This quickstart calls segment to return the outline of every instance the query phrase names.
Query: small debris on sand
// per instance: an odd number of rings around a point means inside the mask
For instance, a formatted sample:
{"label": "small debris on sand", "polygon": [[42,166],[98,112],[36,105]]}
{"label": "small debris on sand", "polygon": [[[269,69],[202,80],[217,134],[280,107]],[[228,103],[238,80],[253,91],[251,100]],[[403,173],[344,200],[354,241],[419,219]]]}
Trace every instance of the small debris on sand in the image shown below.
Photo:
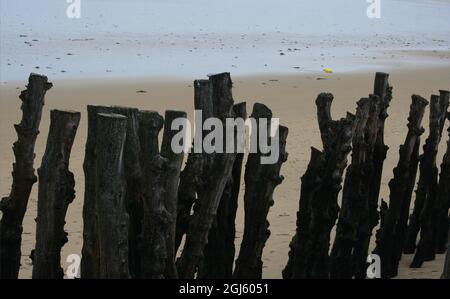
{"label": "small debris on sand", "polygon": [[137,90],[136,93],[147,93],[147,91],[143,90]]}

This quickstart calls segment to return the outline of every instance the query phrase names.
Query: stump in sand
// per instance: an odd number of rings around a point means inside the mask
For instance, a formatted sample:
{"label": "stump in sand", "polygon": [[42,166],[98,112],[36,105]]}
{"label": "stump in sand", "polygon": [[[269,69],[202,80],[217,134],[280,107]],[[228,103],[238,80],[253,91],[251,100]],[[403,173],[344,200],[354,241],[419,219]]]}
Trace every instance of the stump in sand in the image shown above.
{"label": "stump in sand", "polygon": [[96,205],[98,216],[97,220],[98,240],[98,255],[99,269],[98,278],[129,278],[128,251],[128,231],[129,219],[126,209],[125,195],[126,189],[126,182],[124,170],[123,154],[126,137],[127,125],[127,119],[124,115],[99,113],[97,114],[96,135],[95,137],[97,141],[96,150],[97,155],[95,161],[96,170],[95,177],[97,196],[96,201]]}
{"label": "stump in sand", "polygon": [[355,277],[363,280],[366,276],[367,264],[366,260],[368,255],[370,240],[372,236],[372,232],[378,224],[379,218],[378,210],[379,196],[384,162],[389,148],[385,145],[384,138],[384,133],[385,121],[388,116],[387,110],[388,110],[392,96],[392,88],[388,83],[389,74],[377,72],[375,78],[373,94],[379,97],[380,101],[380,106],[378,124],[377,138],[375,144],[373,156],[373,173],[369,193],[370,194],[368,203],[369,215],[365,224],[361,226],[358,237],[357,244],[354,251],[353,258],[355,262]]}
{"label": "stump in sand", "polygon": [[51,120],[46,149],[42,161],[41,166],[38,170],[39,178],[38,204],[36,238],[36,247],[32,254],[33,258],[33,278],[55,279],[56,278],[62,279],[64,275],[63,269],[61,267],[61,249],[67,241],[67,234],[64,230],[65,218],[68,207],[75,197],[75,182],[73,173],[69,171],[69,164],[70,154],[72,146],[80,120],[80,112],[52,110],[50,115]]}
{"label": "stump in sand", "polygon": [[[235,255],[235,221],[238,204],[238,200],[241,183],[241,176],[244,153],[237,152],[236,158],[233,167],[231,176],[225,188],[217,211],[217,215],[208,236],[208,243],[205,248],[203,261],[198,273],[198,278],[219,279],[231,278],[232,274]],[[239,103],[234,105],[233,109],[235,117],[245,121],[247,116],[246,111],[246,103]],[[239,138],[245,138],[245,132],[240,132],[236,127],[234,130],[236,134],[240,134]]]}
{"label": "stump in sand", "polygon": [[328,93],[321,93],[316,101],[319,125],[324,149],[323,152],[313,149],[310,163],[306,172],[302,179],[302,188],[300,202],[300,208],[297,220],[297,231],[291,243],[288,264],[283,272],[283,278],[329,278],[329,253],[330,233],[337,219],[339,208],[337,201],[341,186],[343,173],[347,164],[347,157],[351,149],[351,143],[354,127],[355,116],[348,114],[346,118],[336,121],[332,120],[330,111],[333,95]]}
{"label": "stump in sand", "polygon": [[[436,253],[440,254],[444,253],[446,249],[447,235],[449,220],[448,214],[450,206],[450,196],[449,198],[450,190],[450,139],[447,143],[447,149],[441,164],[441,170],[439,178],[438,198],[435,209],[435,217],[434,215],[435,222],[434,226],[436,230],[435,237],[435,245]],[[448,104],[449,91],[441,91],[441,104],[443,105]],[[446,117],[450,122],[450,113],[447,113]],[[444,127],[445,120],[443,120],[441,124],[442,128]],[[450,137],[450,127],[449,129],[449,139]],[[442,100],[443,96],[445,100]]]}
{"label": "stump in sand", "polygon": [[421,231],[421,237],[417,247],[417,251],[410,267],[416,268],[420,267],[424,261],[428,261],[434,259],[435,255],[434,231],[433,224],[433,213],[437,198],[438,180],[438,169],[436,165],[436,158],[439,144],[441,137],[441,123],[444,119],[441,114],[446,114],[441,109],[440,97],[432,94],[430,106],[430,128],[429,135],[424,146],[424,152],[420,159],[420,175],[416,193],[416,198],[413,211],[409,223],[405,251],[410,252],[416,248],[416,240],[418,232]]}
{"label": "stump in sand", "polygon": [[46,91],[52,87],[52,83],[48,82],[47,77],[32,73],[29,78],[27,88],[21,92],[20,96],[21,102],[22,118],[20,123],[14,126],[18,136],[18,140],[14,143],[13,148],[15,159],[12,175],[13,180],[10,195],[1,200],[0,207],[3,215],[0,224],[0,279],[11,278],[9,279],[17,278],[20,266],[21,250],[21,236],[23,229],[22,224],[32,187],[37,180],[35,175],[33,166],[35,155],[34,150],[37,137],[39,133],[39,128]]}
{"label": "stump in sand", "polygon": [[375,142],[377,138],[378,124],[378,118],[380,106],[380,102],[378,96],[372,96],[369,98],[364,98],[359,101],[355,119],[356,126],[352,142],[352,161],[347,171],[343,189],[342,207],[339,215],[339,219],[336,230],[336,235],[331,254],[330,273],[331,278],[349,279],[354,277],[352,259],[352,254],[356,244],[358,233],[360,227],[368,217],[369,213],[368,205],[369,197],[369,189],[371,188],[373,172],[373,157]]}
{"label": "stump in sand", "polygon": [[[175,135],[182,134],[182,128],[174,128],[173,123],[176,120],[181,121],[185,124],[187,120],[187,113],[180,111],[174,111],[170,110],[165,112],[163,138],[161,148],[161,156],[167,160],[165,164],[165,170],[162,174],[162,178],[161,178],[164,190],[164,196],[165,208],[170,215],[170,225],[167,236],[167,243],[166,248],[168,257],[165,274],[165,278],[178,278],[178,275],[175,263],[176,252],[175,247],[176,221],[177,215],[177,210],[178,188],[181,168],[184,154],[183,150],[178,152],[173,149],[173,140]],[[186,142],[185,137],[184,137],[182,142]]]}
{"label": "stump in sand", "polygon": [[[193,278],[202,259],[204,249],[207,243],[208,235],[213,222],[216,216],[218,206],[226,185],[230,178],[236,155],[235,153],[214,153],[211,158],[210,162],[204,171],[202,181],[202,187],[199,191],[199,199],[194,208],[194,213],[190,221],[185,244],[183,251],[177,265],[180,278]],[[213,105],[213,114],[221,120],[224,127],[226,118],[233,117],[232,81],[229,72],[210,76],[211,90]]]}
{"label": "stump in sand", "polygon": [[140,236],[140,240],[141,278],[164,278],[167,259],[166,241],[171,222],[171,218],[165,207],[164,196],[164,190],[162,182],[162,176],[166,169],[167,159],[163,158],[159,155],[159,148],[158,135],[163,126],[164,121],[162,116],[153,111],[139,111],[139,132],[142,156],[143,182],[143,210],[142,231]]}
{"label": "stump in sand", "polygon": [[450,229],[448,235],[447,247],[447,251],[444,265],[444,269],[441,278],[444,279],[450,279]]}
{"label": "stump in sand", "polygon": [[[281,166],[287,159],[286,146],[286,142],[288,131],[286,127],[281,126],[277,128],[279,136],[273,138],[266,134],[264,144],[277,144],[279,154],[274,164],[265,164],[262,160],[264,156],[269,155],[260,147],[261,143],[253,147],[257,148],[257,152],[249,154],[246,166],[244,179],[246,188],[245,189],[244,202],[245,218],[244,233],[233,277],[239,279],[262,279],[262,255],[265,244],[270,235],[269,224],[267,217],[270,207],[274,204],[273,195],[274,189],[284,180],[280,174]],[[255,103],[251,117],[257,121],[254,123],[258,126],[259,138],[252,138],[252,141],[256,141],[263,137],[260,131],[266,130],[267,134],[270,134],[271,130],[272,111],[262,104]],[[267,126],[263,128],[260,124],[264,120]]]}
{"label": "stump in sand", "polygon": [[[201,188],[203,171],[210,155],[207,154],[203,152],[192,152],[188,154],[186,165],[180,175],[180,181],[178,193],[177,221],[176,226],[175,251],[177,251],[184,235],[187,233],[191,216],[191,210],[198,197],[199,189]],[[201,149],[203,149],[203,140],[208,131],[203,129],[203,124],[205,120],[213,116],[213,106],[211,94],[211,85],[209,80],[194,80],[194,104],[195,110],[200,110],[202,115],[202,128],[196,130],[194,139],[201,143]]]}
{"label": "stump in sand", "polygon": [[413,95],[408,120],[408,132],[404,143],[400,147],[398,165],[393,169],[394,176],[389,183],[390,193],[389,207],[383,220],[383,225],[378,232],[377,245],[375,252],[381,257],[381,274],[382,278],[391,278],[397,275],[399,263],[403,250],[403,245],[407,223],[404,216],[409,214],[409,210],[411,199],[411,186],[410,181],[414,182],[416,177],[418,158],[418,150],[420,143],[420,137],[423,133],[425,129],[421,125],[425,109],[429,102],[418,95]]}

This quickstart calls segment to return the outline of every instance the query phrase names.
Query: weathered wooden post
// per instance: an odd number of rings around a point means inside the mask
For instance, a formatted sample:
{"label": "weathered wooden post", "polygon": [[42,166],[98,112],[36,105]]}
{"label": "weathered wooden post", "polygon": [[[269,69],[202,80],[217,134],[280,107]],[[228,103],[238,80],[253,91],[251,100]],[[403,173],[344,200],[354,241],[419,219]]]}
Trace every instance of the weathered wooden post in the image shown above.
{"label": "weathered wooden post", "polygon": [[444,265],[444,269],[441,278],[444,279],[450,279],[450,229],[448,235],[447,247],[447,251],[445,260]]}
{"label": "weathered wooden post", "polygon": [[142,172],[140,160],[141,153],[139,137],[139,123],[138,116],[139,110],[135,108],[116,106],[106,107],[101,111],[104,113],[111,113],[123,115],[127,117],[127,130],[123,156],[125,179],[126,179],[125,200],[127,212],[129,214],[128,251],[129,256],[128,260],[131,277],[140,277],[140,265],[139,236],[141,232],[141,226],[143,214],[142,193]]}
{"label": "weathered wooden post", "polygon": [[[297,219],[297,233],[291,244],[290,260],[282,275],[286,278],[329,278],[329,250],[330,234],[338,216],[339,207],[337,201],[341,186],[343,173],[347,164],[347,156],[351,150],[351,144],[354,128],[355,116],[348,113],[346,118],[336,121],[332,120],[330,111],[333,95],[329,93],[321,93],[316,100],[318,120],[324,149],[323,153],[313,152],[308,171],[302,179],[302,185],[308,186],[307,190],[301,192],[301,206],[298,217],[306,214],[310,222],[306,225],[301,219]],[[308,232],[302,231],[304,226]],[[303,208],[309,211],[302,212]]]}
{"label": "weathered wooden post", "polygon": [[418,152],[415,150],[420,142],[420,137],[423,133],[425,129],[421,125],[425,109],[429,102],[419,95],[413,95],[408,120],[408,132],[404,143],[400,147],[399,153],[400,155],[397,167],[393,169],[394,176],[389,183],[390,193],[389,207],[383,220],[383,225],[378,234],[376,251],[374,252],[380,255],[381,263],[382,278],[389,278],[397,276],[398,267],[403,249],[405,227],[407,223],[402,221],[402,217],[406,209],[408,214],[411,198],[411,194],[409,190],[409,182],[416,177],[417,166],[411,168],[412,164],[417,164],[418,158]]}
{"label": "weathered wooden post", "polygon": [[164,196],[164,188],[162,180],[163,173],[167,170],[166,166],[167,160],[159,155],[159,148],[158,135],[163,126],[164,121],[162,116],[153,111],[139,111],[139,133],[141,148],[141,160],[143,172],[143,209],[142,232],[139,239],[140,239],[141,278],[164,278],[164,274],[167,260],[166,240],[171,223],[171,218],[165,207]]}
{"label": "weathered wooden post", "polygon": [[3,215],[0,224],[0,279],[17,278],[19,273],[21,253],[21,236],[23,229],[22,224],[31,190],[33,185],[37,180],[35,175],[33,166],[35,154],[34,153],[35,142],[39,133],[39,128],[46,91],[52,87],[46,76],[30,73],[27,89],[22,91],[19,97],[22,102],[21,108],[22,112],[22,118],[20,123],[14,126],[18,136],[18,140],[14,143],[13,148],[15,159],[12,175],[13,180],[10,195],[2,199],[0,203],[0,208]]}
{"label": "weathered wooden post", "polygon": [[138,109],[134,108],[117,106],[94,106],[88,105],[88,135],[86,149],[84,166],[85,176],[85,199],[83,209],[84,227],[83,236],[84,234],[82,265],[81,268],[81,277],[90,278],[98,277],[98,263],[93,256],[97,255],[98,248],[97,239],[98,232],[95,223],[96,219],[95,204],[97,194],[94,174],[95,170],[96,146],[98,142],[93,135],[96,129],[96,119],[98,113],[110,113],[123,115],[127,117],[127,131],[123,154],[124,172],[126,181],[125,196],[126,208],[130,218],[129,231],[128,235],[129,239],[129,261],[130,273],[132,277],[140,277],[139,260],[138,235],[140,234],[142,218],[142,171],[140,163],[140,148],[138,132],[139,128],[138,119]]}
{"label": "weathered wooden post", "polygon": [[436,200],[438,184],[438,170],[436,164],[436,157],[439,143],[440,141],[441,113],[440,97],[432,94],[430,106],[430,130],[429,135],[424,146],[424,152],[420,160],[420,175],[416,193],[416,197],[413,214],[411,216],[409,224],[406,245],[408,250],[416,248],[416,240],[419,229],[421,232],[421,237],[418,245],[416,254],[410,266],[416,268],[420,267],[424,261],[428,261],[434,259],[435,251],[435,247],[433,235],[433,216],[432,214]]}
{"label": "weathered wooden post", "polygon": [[[238,151],[238,145],[235,145],[237,154],[233,167],[231,177],[226,186],[219,204],[216,218],[211,228],[208,238],[208,243],[205,248],[203,261],[197,276],[198,278],[217,279],[231,278],[232,276],[235,253],[235,221],[238,204],[238,200],[241,183],[242,162],[245,154]],[[244,122],[247,116],[246,109],[246,103],[239,103],[234,105],[233,109],[235,117],[238,118],[237,123],[241,122],[244,127]],[[238,139],[245,140],[245,127],[243,132],[239,131],[236,126],[234,129],[235,134],[239,134]]]}
{"label": "weathered wooden post", "polygon": [[[253,146],[258,150],[249,154],[246,166],[244,179],[246,187],[244,198],[245,219],[244,234],[236,264],[235,270],[233,274],[233,278],[256,279],[262,279],[262,255],[265,244],[270,235],[269,224],[267,217],[270,207],[274,204],[273,195],[274,190],[284,179],[280,174],[281,166],[287,159],[287,154],[285,149],[288,130],[286,127],[281,126],[277,128],[279,137],[270,138],[271,127],[272,111],[263,104],[255,103],[251,117],[256,120],[258,138],[252,138],[252,141],[258,142],[264,135],[260,130],[267,130],[266,140],[267,144],[276,144],[278,147],[279,155],[274,164],[264,164],[261,159],[267,155],[261,148],[261,143]],[[267,122],[265,127],[260,126],[263,120]]]}
{"label": "weathered wooden post", "polygon": [[51,120],[46,149],[42,161],[41,166],[38,170],[39,178],[38,207],[36,237],[36,246],[33,252],[33,278],[55,279],[56,278],[62,279],[64,275],[63,269],[61,267],[61,249],[67,241],[67,234],[64,230],[66,212],[69,205],[75,197],[75,192],[74,188],[75,184],[73,173],[69,171],[69,164],[70,154],[72,146],[80,120],[80,112],[52,110],[50,115]]}
{"label": "weathered wooden post", "polygon": [[186,134],[186,127],[175,128],[173,124],[175,120],[179,121],[182,120],[182,125],[186,126],[187,116],[186,112],[169,110],[165,112],[164,122],[164,128],[161,149],[161,156],[167,160],[167,163],[165,164],[166,170],[162,175],[162,180],[164,188],[164,195],[165,207],[171,218],[170,229],[169,227],[167,238],[167,251],[168,257],[165,274],[165,278],[178,278],[177,269],[175,263],[176,254],[175,247],[176,222],[177,212],[178,187],[184,152],[184,146],[187,141],[185,135],[183,135],[183,149],[178,152],[173,147],[173,140],[176,135],[182,134]]}
{"label": "weathered wooden post", "polygon": [[352,142],[352,163],[347,169],[346,178],[344,182],[342,205],[337,226],[335,239],[330,258],[330,278],[341,278],[349,279],[353,277],[352,254],[361,224],[363,219],[368,216],[368,191],[371,184],[374,146],[377,136],[377,123],[379,111],[379,99],[376,95],[369,98],[363,98],[358,102],[358,106],[356,114],[356,126]]}
{"label": "weathered wooden post", "polygon": [[[434,232],[433,236],[434,240],[436,253],[441,254],[445,252],[445,248],[448,226],[448,215],[449,207],[448,200],[444,199],[446,197],[441,195],[442,193],[440,189],[444,185],[439,183],[439,189],[433,212],[433,224],[432,224]],[[448,115],[447,111],[449,106],[450,96],[450,92],[446,90],[440,90],[440,99],[441,113],[440,128],[440,137],[442,138],[443,131]],[[441,166],[441,172],[444,165],[444,160]]]}
{"label": "weathered wooden post", "polygon": [[213,117],[213,105],[211,93],[211,84],[209,80],[194,80],[194,104],[195,110],[200,110],[202,115],[202,128],[196,128],[196,133],[197,142],[201,142],[201,146],[202,152],[198,153],[194,152],[189,153],[186,164],[180,175],[180,181],[178,193],[178,200],[175,249],[177,251],[180,245],[183,236],[187,233],[191,216],[191,209],[198,197],[198,191],[202,183],[202,174],[208,160],[208,156],[212,156],[203,152],[203,140],[208,131],[203,129],[203,125],[205,120]]}
{"label": "weathered wooden post", "polygon": [[375,78],[373,94],[379,97],[380,101],[380,105],[378,125],[377,138],[374,149],[373,160],[373,173],[369,193],[369,216],[365,224],[361,226],[356,246],[353,254],[354,260],[359,261],[355,270],[355,277],[359,279],[363,279],[366,277],[367,265],[364,261],[366,261],[368,254],[370,241],[373,229],[378,225],[379,218],[378,209],[379,196],[384,162],[389,148],[385,145],[384,138],[384,133],[385,121],[388,116],[387,110],[388,110],[392,96],[392,86],[390,86],[388,82],[389,74],[377,72]]}
{"label": "weathered wooden post", "polygon": [[99,113],[97,114],[96,135],[97,142],[96,147],[96,159],[95,163],[96,187],[97,196],[96,203],[98,222],[97,224],[98,234],[99,255],[95,257],[99,260],[99,274],[98,278],[129,278],[128,253],[128,231],[129,219],[126,209],[125,195],[126,189],[126,183],[123,158],[127,127],[127,119],[124,115]]}
{"label": "weathered wooden post", "polygon": [[[448,214],[450,206],[450,196],[449,198],[450,190],[450,126],[449,128],[449,138],[447,142],[447,149],[442,162],[441,166],[441,170],[439,178],[438,199],[437,205],[436,222],[436,252],[440,254],[444,253],[446,249],[446,240],[447,236],[446,232],[449,228],[449,219]],[[447,113],[447,118],[450,122],[450,113]]]}
{"label": "weathered wooden post", "polygon": [[[178,262],[178,273],[181,278],[193,278],[200,263],[203,256],[203,252],[211,226],[216,216],[218,206],[227,182],[231,175],[236,155],[235,153],[215,153],[212,157],[207,169],[204,173],[202,188],[199,191],[199,198],[198,202],[194,207],[194,213],[190,222],[185,244],[182,254]],[[232,81],[229,73],[223,73],[210,76],[213,104],[213,114],[219,118],[225,127],[226,118],[233,117]]]}
{"label": "weathered wooden post", "polygon": [[97,157],[96,145],[98,142],[96,134],[97,130],[97,115],[102,106],[87,105],[88,119],[88,124],[87,139],[85,149],[85,156],[83,166],[85,181],[85,189],[83,207],[83,241],[81,265],[80,270],[81,274],[81,278],[94,279],[99,277],[99,261],[98,224],[97,206],[96,175],[96,155]]}
{"label": "weathered wooden post", "polygon": [[296,277],[306,277],[305,272],[307,259],[305,258],[307,255],[310,249],[307,243],[310,238],[310,227],[312,214],[311,201],[314,199],[314,195],[320,187],[321,183],[320,173],[321,175],[324,164],[323,156],[322,152],[317,149],[312,147],[310,161],[306,171],[301,178],[301,187],[299,205],[299,209],[297,213],[296,229],[296,233],[290,243],[290,247],[288,263],[282,272],[283,279],[289,279],[294,278],[294,272]]}

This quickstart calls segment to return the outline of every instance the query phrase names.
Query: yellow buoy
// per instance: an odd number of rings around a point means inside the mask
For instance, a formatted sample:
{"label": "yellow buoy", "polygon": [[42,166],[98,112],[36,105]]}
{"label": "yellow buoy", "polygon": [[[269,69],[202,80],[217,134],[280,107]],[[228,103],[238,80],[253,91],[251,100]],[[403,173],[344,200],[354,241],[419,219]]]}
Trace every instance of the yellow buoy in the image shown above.
{"label": "yellow buoy", "polygon": [[333,73],[333,70],[330,68],[325,68],[323,71],[326,73]]}

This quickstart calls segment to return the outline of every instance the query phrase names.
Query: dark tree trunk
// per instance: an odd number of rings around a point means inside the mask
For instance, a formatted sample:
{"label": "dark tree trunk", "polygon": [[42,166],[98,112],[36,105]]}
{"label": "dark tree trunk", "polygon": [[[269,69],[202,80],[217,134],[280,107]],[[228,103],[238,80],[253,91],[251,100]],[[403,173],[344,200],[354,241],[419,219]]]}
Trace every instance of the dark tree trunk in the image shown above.
{"label": "dark tree trunk", "polygon": [[441,120],[443,120],[440,99],[438,95],[432,95],[430,107],[430,130],[429,135],[424,146],[424,153],[421,158],[420,163],[420,175],[416,193],[416,199],[413,214],[411,215],[410,224],[408,229],[407,242],[407,249],[415,248],[415,243],[418,231],[421,230],[421,235],[420,240],[417,246],[417,251],[411,265],[414,268],[420,268],[424,261],[428,261],[434,259],[435,253],[435,249],[433,223],[433,211],[437,199],[438,177],[438,170],[436,164],[436,157],[440,140],[440,134]]}
{"label": "dark tree trunk", "polygon": [[126,139],[127,123],[127,119],[124,115],[99,113],[97,114],[96,135],[97,142],[96,146],[95,175],[96,190],[97,194],[96,203],[98,218],[97,217],[98,241],[99,255],[95,257],[99,260],[99,269],[98,278],[106,278],[110,279],[129,278],[128,253],[128,237],[129,219],[126,209],[126,182],[124,164],[123,158]]}
{"label": "dark tree trunk", "polygon": [[[439,179],[438,198],[436,218],[436,253],[440,254],[445,253],[446,247],[447,232],[449,228],[449,219],[448,215],[450,206],[450,142],[450,126],[449,129],[449,139],[447,142],[447,149],[442,162],[441,166],[441,170]],[[447,118],[450,122],[450,113],[447,113]]]}
{"label": "dark tree trunk", "polygon": [[[186,164],[180,175],[180,182],[178,196],[177,218],[176,229],[175,251],[177,252],[183,237],[188,230],[192,207],[197,199],[198,191],[201,186],[204,164],[207,163],[207,154],[203,153],[201,151],[189,153]],[[206,119],[213,117],[213,106],[211,94],[211,86],[209,80],[196,80],[194,83],[194,102],[195,110],[201,110],[202,114],[202,126]],[[196,142],[200,143],[200,149],[203,149],[203,139],[207,132],[201,128],[197,128],[195,138]]]}
{"label": "dark tree trunk", "polygon": [[[266,155],[259,145],[254,144],[253,148],[257,148],[257,153],[249,153],[245,171],[245,191],[244,200],[245,220],[244,233],[233,277],[240,279],[262,279],[262,255],[265,244],[270,235],[269,224],[267,217],[270,207],[274,204],[273,193],[276,187],[282,182],[283,178],[280,174],[281,166],[287,159],[286,146],[286,142],[288,131],[287,127],[279,126],[278,137],[265,136],[267,144],[278,144],[279,148],[279,155],[274,164],[264,164],[261,159]],[[258,138],[251,139],[258,142],[261,137],[261,131],[265,128],[270,135],[271,129],[271,125],[272,111],[263,104],[255,103],[251,117],[255,119],[258,127]],[[261,127],[261,119],[267,120],[267,127]]]}
{"label": "dark tree trunk", "polygon": [[425,109],[429,102],[417,95],[413,95],[408,120],[408,132],[404,144],[400,146],[398,163],[393,172],[394,176],[389,183],[390,193],[389,207],[383,221],[383,225],[378,234],[376,252],[381,257],[381,272],[382,278],[389,278],[397,276],[398,267],[402,252],[405,228],[406,223],[402,221],[403,215],[405,211],[409,212],[411,196],[410,189],[411,191],[410,182],[415,180],[417,168],[418,154],[417,149],[420,143],[420,137],[424,131],[421,125]]}
{"label": "dark tree trunk", "polygon": [[[313,194],[309,195],[310,188],[301,192],[300,208],[298,221],[297,234],[291,244],[291,262],[285,270],[284,278],[329,278],[329,253],[330,233],[337,219],[339,208],[337,200],[341,187],[343,173],[347,164],[347,156],[351,150],[351,143],[354,127],[355,116],[347,113],[347,117],[337,121],[332,121],[330,111],[333,98],[332,94],[322,92],[316,100],[318,118],[324,149],[322,155],[313,156],[307,173],[316,186],[311,188]],[[302,221],[300,217],[303,213],[308,215],[304,218],[309,219],[309,223],[305,225],[300,225]],[[306,173],[302,181],[302,186],[306,184]],[[301,210],[307,208],[307,213]],[[307,232],[302,231],[304,226]],[[317,170],[318,174],[314,175]]]}
{"label": "dark tree trunk", "polygon": [[337,226],[335,239],[330,259],[330,278],[341,278],[349,279],[353,277],[352,254],[357,238],[359,228],[363,219],[368,217],[368,201],[369,191],[371,184],[373,165],[373,156],[374,146],[377,136],[377,124],[380,106],[379,98],[376,96],[369,98],[364,98],[359,101],[356,116],[356,126],[352,143],[352,164],[347,168],[346,178],[344,183],[342,205]]}
{"label": "dark tree trunk", "polygon": [[297,213],[296,232],[290,244],[289,258],[286,266],[282,273],[284,279],[294,278],[294,271],[298,277],[299,276],[305,277],[304,269],[306,269],[306,257],[308,253],[307,241],[311,239],[310,228],[312,214],[311,203],[314,197],[314,195],[320,187],[320,176],[324,164],[322,152],[314,148],[311,148],[311,157],[306,171],[301,180],[301,187],[299,205],[299,210]]}
{"label": "dark tree trunk", "polygon": [[444,279],[450,279],[450,231],[449,229],[447,244],[447,251],[445,260],[444,265],[444,269],[441,278]]}
{"label": "dark tree trunk", "polygon": [[80,113],[68,111],[52,110],[50,127],[45,151],[40,168],[38,169],[39,179],[38,205],[36,239],[36,247],[32,254],[33,258],[33,278],[55,279],[57,278],[62,279],[64,275],[63,269],[61,267],[61,249],[67,241],[67,234],[64,230],[65,218],[68,207],[75,197],[75,182],[73,173],[69,171],[69,165],[70,153],[79,123],[80,119]]}
{"label": "dark tree trunk", "polygon": [[387,110],[388,110],[392,96],[392,87],[389,85],[388,80],[389,75],[385,73],[381,73],[377,72],[375,77],[374,88],[374,95],[378,96],[380,100],[380,108],[377,137],[374,149],[373,158],[373,173],[369,193],[369,199],[368,203],[369,215],[362,225],[360,227],[358,234],[358,238],[353,255],[353,259],[355,266],[354,272],[357,279],[364,279],[366,276],[367,265],[366,261],[368,256],[370,240],[372,236],[372,231],[378,224],[379,218],[378,209],[379,197],[384,161],[386,157],[388,149],[384,142],[384,133],[385,121],[388,116]]}
{"label": "dark tree trunk", "polygon": [[[218,209],[216,219],[211,228],[208,238],[208,243],[205,248],[204,253],[204,259],[198,274],[198,278],[219,279],[231,278],[232,274],[235,255],[235,221],[238,204],[238,200],[241,183],[242,162],[245,154],[238,152],[232,170],[232,175],[225,188]],[[236,118],[241,118],[244,122],[247,116],[246,109],[246,102],[234,105],[233,110]],[[241,132],[235,128],[235,134],[240,134],[242,138],[245,138],[245,131]]]}
{"label": "dark tree trunk", "polygon": [[13,148],[15,159],[12,175],[13,180],[10,195],[2,199],[0,203],[0,208],[3,215],[0,224],[0,279],[6,279],[7,278],[12,279],[17,278],[19,273],[21,253],[21,236],[23,229],[22,224],[31,190],[33,185],[37,180],[35,175],[33,166],[35,155],[34,150],[37,137],[39,133],[39,128],[46,91],[50,89],[52,85],[45,76],[39,75],[32,73],[29,77],[27,88],[21,92],[20,96],[21,102],[22,118],[20,123],[14,126],[18,136],[18,140],[14,143]]}
{"label": "dark tree trunk", "polygon": [[[173,128],[172,125],[173,121],[177,119],[183,119],[185,124],[187,120],[187,113],[180,111],[172,111],[170,110],[165,112],[165,119],[163,136],[161,148],[161,156],[168,160],[165,166],[166,170],[162,175],[162,181],[164,189],[164,197],[165,207],[171,218],[170,225],[167,236],[167,243],[166,248],[168,257],[166,266],[165,277],[173,279],[178,278],[178,275],[175,263],[176,254],[175,247],[176,220],[177,216],[177,208],[178,188],[181,168],[183,159],[184,151],[179,152],[175,152],[172,146],[172,141],[175,135],[182,133],[183,128],[177,129]],[[185,136],[183,142],[187,142]]]}
{"label": "dark tree trunk", "polygon": [[124,147],[124,168],[126,183],[125,200],[127,212],[129,216],[128,247],[128,261],[131,277],[141,277],[140,261],[139,242],[138,236],[141,234],[141,226],[143,215],[142,190],[142,171],[140,161],[141,151],[139,137],[139,123],[138,116],[139,110],[134,108],[114,106],[105,108],[105,113],[113,113],[123,115],[127,117],[127,124],[126,139]]}
{"label": "dark tree trunk", "polygon": [[97,106],[87,105],[88,119],[88,124],[87,139],[85,149],[85,156],[83,166],[85,177],[85,190],[83,206],[83,241],[81,265],[80,270],[81,274],[81,278],[94,279],[99,277],[99,261],[98,224],[97,204],[96,177],[96,158],[97,156],[96,145],[98,141],[96,136],[97,128],[97,115],[101,107]]}
{"label": "dark tree trunk", "polygon": [[164,274],[167,260],[166,242],[171,223],[171,218],[165,207],[164,196],[165,195],[162,180],[163,174],[167,169],[167,159],[163,158],[159,155],[159,148],[158,135],[163,126],[164,119],[156,112],[150,111],[141,111],[139,114],[139,133],[141,148],[141,163],[143,171],[143,212],[142,231],[140,238],[141,278],[164,278]]}
{"label": "dark tree trunk", "polygon": [[[182,278],[193,278],[202,259],[204,249],[207,243],[208,235],[212,224],[216,216],[218,206],[227,182],[230,178],[236,155],[235,153],[216,153],[211,156],[211,161],[204,170],[201,187],[198,194],[199,198],[198,202],[194,205],[194,213],[190,221],[184,249],[178,263],[179,276]],[[233,117],[233,108],[232,83],[229,72],[210,76],[213,105],[213,114],[219,118],[224,126],[226,118]]]}
{"label": "dark tree trunk", "polygon": [[138,109],[134,108],[115,106],[92,106],[88,105],[88,137],[86,148],[84,167],[85,175],[85,200],[83,209],[84,229],[83,234],[84,238],[83,247],[83,253],[81,269],[81,275],[85,278],[94,278],[98,277],[98,261],[95,261],[95,257],[98,253],[98,231],[95,223],[98,216],[95,211],[97,194],[95,179],[95,170],[96,148],[98,141],[94,139],[92,135],[96,131],[95,122],[98,113],[111,113],[123,115],[127,117],[127,127],[126,138],[123,155],[124,173],[126,181],[125,192],[125,203],[127,211],[129,215],[129,230],[128,234],[129,258],[130,275],[133,277],[140,277],[139,260],[138,237],[141,231],[142,213],[142,171],[140,163],[140,148],[138,132],[139,128],[138,117]]}
{"label": "dark tree trunk", "polygon": [[[448,227],[449,197],[449,186],[445,191],[445,177],[446,173],[444,169],[445,169],[445,164],[449,165],[449,162],[445,162],[445,158],[444,159],[441,165],[441,171],[438,191],[437,198],[434,209],[433,214],[433,224],[435,249],[436,253],[440,254],[445,253],[445,249]],[[446,120],[449,116],[449,113],[447,112],[449,105],[450,92],[445,90],[440,90],[440,102],[442,117],[440,121],[440,135],[441,139]],[[450,182],[450,180],[447,179],[447,182]],[[450,154],[447,154],[448,157]],[[448,160],[450,159],[446,158]]]}

